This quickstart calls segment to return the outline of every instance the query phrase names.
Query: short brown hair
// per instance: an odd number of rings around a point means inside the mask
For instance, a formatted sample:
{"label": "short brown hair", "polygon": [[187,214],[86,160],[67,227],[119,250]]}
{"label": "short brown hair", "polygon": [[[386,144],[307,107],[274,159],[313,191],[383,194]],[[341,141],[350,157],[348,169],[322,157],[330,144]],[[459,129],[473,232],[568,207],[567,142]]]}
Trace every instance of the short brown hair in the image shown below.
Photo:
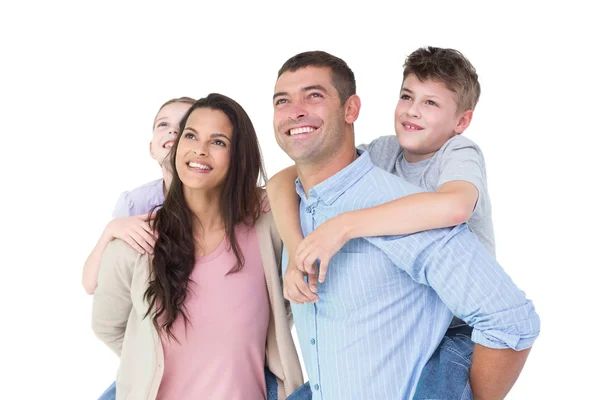
{"label": "short brown hair", "polygon": [[420,48],[409,55],[405,61],[404,67],[403,80],[405,80],[410,74],[414,74],[420,81],[431,80],[444,83],[447,88],[456,94],[457,112],[460,112],[474,109],[479,99],[481,89],[478,80],[478,76],[474,67],[464,55],[455,49],[438,48],[429,46]]}
{"label": "short brown hair", "polygon": [[287,71],[294,72],[299,69],[307,67],[325,67],[330,69],[332,73],[332,83],[338,92],[339,97],[343,106],[351,95],[356,94],[356,84],[354,74],[345,61],[324,51],[310,51],[297,54],[286,61],[280,69],[277,78]]}

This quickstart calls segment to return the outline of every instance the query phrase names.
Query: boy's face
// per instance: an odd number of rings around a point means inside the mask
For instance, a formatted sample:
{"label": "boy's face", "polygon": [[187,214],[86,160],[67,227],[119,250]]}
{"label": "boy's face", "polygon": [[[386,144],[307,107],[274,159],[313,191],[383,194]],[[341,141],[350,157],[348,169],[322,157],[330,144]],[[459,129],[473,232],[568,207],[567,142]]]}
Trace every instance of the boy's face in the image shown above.
{"label": "boy's face", "polygon": [[159,112],[154,122],[152,140],[150,143],[150,155],[161,165],[170,151],[178,134],[180,121],[190,108],[191,104],[180,102],[176,102],[164,106]]}
{"label": "boy's face", "polygon": [[457,104],[454,92],[447,88],[444,83],[430,80],[421,81],[412,73],[404,80],[395,113],[395,129],[400,145],[404,150],[406,161],[415,162],[430,158],[441,148],[444,143],[452,137],[463,132],[469,125],[472,115],[472,109],[457,114]]}

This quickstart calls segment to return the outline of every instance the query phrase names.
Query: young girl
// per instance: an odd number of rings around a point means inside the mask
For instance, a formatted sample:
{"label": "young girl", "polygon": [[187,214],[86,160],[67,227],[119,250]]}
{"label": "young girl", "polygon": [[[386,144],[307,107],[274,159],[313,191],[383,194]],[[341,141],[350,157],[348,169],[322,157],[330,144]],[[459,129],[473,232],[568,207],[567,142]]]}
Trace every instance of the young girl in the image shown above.
{"label": "young girl", "polygon": [[150,144],[150,155],[161,165],[163,178],[150,182],[131,191],[124,192],[119,198],[113,213],[113,220],[108,223],[98,242],[86,261],[83,271],[83,286],[88,294],[93,294],[96,287],[100,259],[109,242],[116,238],[122,239],[141,253],[148,252],[152,253],[155,238],[148,222],[149,211],[154,207],[163,203],[166,190],[170,184],[171,178],[167,157],[177,135],[181,119],[195,102],[193,98],[185,97],[170,99],[160,107],[154,120],[153,127],[153,135]]}
{"label": "young girl", "polygon": [[157,212],[151,228],[158,233],[153,255],[138,253],[123,240],[114,240],[109,243],[102,258],[93,308],[93,330],[121,359],[116,385],[116,398],[173,399],[266,399],[265,363],[276,378],[278,399],[310,398],[310,390],[303,382],[301,369],[288,324],[288,313],[281,293],[280,268],[281,244],[270,211],[265,211],[264,191],[257,186],[258,178],[264,178],[258,141],[252,123],[244,110],[233,100],[218,94],[212,94],[193,105],[181,121],[181,130],[174,143],[170,160],[172,180],[163,205]]}

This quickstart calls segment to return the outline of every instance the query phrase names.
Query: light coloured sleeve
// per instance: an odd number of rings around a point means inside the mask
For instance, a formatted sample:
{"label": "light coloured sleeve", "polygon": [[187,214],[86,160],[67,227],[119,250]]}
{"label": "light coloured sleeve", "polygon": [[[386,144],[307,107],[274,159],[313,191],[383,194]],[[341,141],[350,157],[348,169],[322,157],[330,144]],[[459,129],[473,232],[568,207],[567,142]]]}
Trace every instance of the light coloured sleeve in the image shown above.
{"label": "light coloured sleeve", "polygon": [[437,188],[448,182],[455,181],[465,181],[471,183],[477,188],[480,199],[487,188],[485,165],[482,152],[476,144],[468,140],[452,140],[444,150],[441,155],[440,172],[437,184]]}
{"label": "light coloured sleeve", "polygon": [[516,285],[480,242],[465,223],[453,228],[429,230],[412,235],[366,238],[370,242],[382,250],[397,266],[405,271],[417,282],[432,287],[453,314],[462,319],[474,328],[472,336],[473,341],[486,347],[499,349],[506,348],[522,350],[532,346],[540,331],[540,320],[533,304]]}
{"label": "light coloured sleeve", "polygon": [[98,277],[98,285],[94,293],[92,315],[92,328],[97,337],[102,341],[115,353],[120,356],[128,319],[132,308],[132,303],[130,291],[133,273],[137,255],[125,242],[115,239],[109,243],[102,257]]}
{"label": "light coloured sleeve", "polygon": [[125,191],[119,196],[112,214],[113,219],[123,217],[132,216],[133,204],[128,191]]}

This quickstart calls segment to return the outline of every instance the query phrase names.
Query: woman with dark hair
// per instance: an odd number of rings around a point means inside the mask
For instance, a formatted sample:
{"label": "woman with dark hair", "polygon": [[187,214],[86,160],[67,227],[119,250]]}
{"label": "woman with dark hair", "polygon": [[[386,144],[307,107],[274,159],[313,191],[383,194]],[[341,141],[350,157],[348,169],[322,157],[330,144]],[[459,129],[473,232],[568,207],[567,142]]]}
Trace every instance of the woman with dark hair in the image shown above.
{"label": "woman with dark hair", "polygon": [[[305,398],[306,386],[294,393],[303,383],[301,369],[288,324],[290,314],[282,296],[280,274],[281,242],[265,199],[264,190],[258,186],[259,178],[264,182],[264,175],[258,140],[250,119],[241,106],[227,96],[211,94],[193,105],[184,117],[171,154],[172,180],[163,205],[157,209],[153,225],[157,238],[153,254],[140,254],[120,239],[112,241],[103,254],[93,306],[93,330],[121,359],[116,383],[118,399],[267,399]],[[265,385],[265,372],[276,379],[277,385]]]}

